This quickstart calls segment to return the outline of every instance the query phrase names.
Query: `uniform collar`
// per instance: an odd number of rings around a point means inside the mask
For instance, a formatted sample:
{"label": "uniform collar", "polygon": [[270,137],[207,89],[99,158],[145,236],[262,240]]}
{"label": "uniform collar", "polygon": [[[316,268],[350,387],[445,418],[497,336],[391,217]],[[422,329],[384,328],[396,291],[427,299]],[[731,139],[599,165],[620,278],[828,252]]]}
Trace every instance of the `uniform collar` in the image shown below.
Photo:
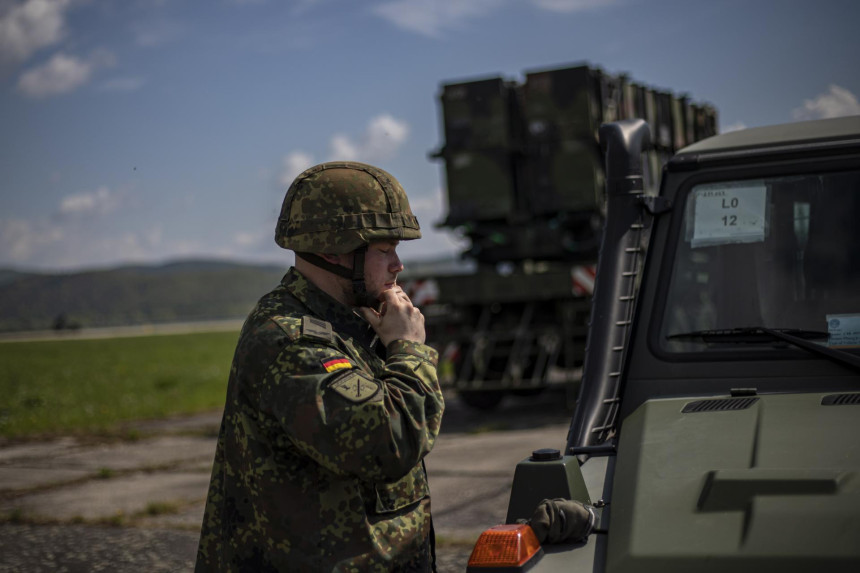
{"label": "uniform collar", "polygon": [[342,335],[346,335],[356,340],[371,349],[376,338],[375,333],[365,319],[357,314],[356,310],[339,302],[312,283],[293,266],[282,279],[282,284],[294,297],[300,301],[309,309],[311,314],[331,323],[335,331]]}

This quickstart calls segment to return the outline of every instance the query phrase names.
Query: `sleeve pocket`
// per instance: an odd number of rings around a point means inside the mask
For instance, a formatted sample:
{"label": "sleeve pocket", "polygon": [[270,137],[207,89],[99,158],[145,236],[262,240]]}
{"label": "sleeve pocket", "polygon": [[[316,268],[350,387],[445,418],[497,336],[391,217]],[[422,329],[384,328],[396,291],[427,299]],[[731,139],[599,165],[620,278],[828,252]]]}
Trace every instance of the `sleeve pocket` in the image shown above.
{"label": "sleeve pocket", "polygon": [[373,513],[378,514],[392,513],[415,504],[429,495],[429,487],[422,467],[418,464],[409,474],[394,483],[380,483],[374,484],[376,498]]}

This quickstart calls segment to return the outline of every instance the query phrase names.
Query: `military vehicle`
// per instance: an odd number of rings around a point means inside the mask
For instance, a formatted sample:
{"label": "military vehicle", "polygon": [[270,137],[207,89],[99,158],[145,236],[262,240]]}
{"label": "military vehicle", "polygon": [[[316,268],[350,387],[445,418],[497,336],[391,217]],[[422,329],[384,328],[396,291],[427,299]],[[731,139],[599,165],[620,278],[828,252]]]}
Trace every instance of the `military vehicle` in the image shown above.
{"label": "military vehicle", "polygon": [[[607,572],[770,571],[860,571],[860,193],[860,116],[748,129],[716,136],[681,149],[666,165],[658,195],[644,193],[642,155],[651,131],[642,119],[606,124],[599,129],[607,167],[607,219],[601,248],[581,392],[563,451],[543,448],[517,464],[505,525],[484,532],[471,557],[469,571],[506,570]],[[596,511],[593,532],[583,541],[539,546],[525,521],[544,498],[579,500]]]}
{"label": "military vehicle", "polygon": [[467,403],[478,408],[494,408],[507,393],[533,394],[553,385],[570,389],[572,405],[581,373],[594,272],[604,213],[604,173],[596,131],[601,123],[633,117],[646,117],[656,129],[655,145],[646,153],[646,185],[655,186],[660,168],[676,149],[716,133],[716,112],[714,107],[631,81],[627,76],[606,74],[597,67],[577,66],[527,72],[522,83],[498,77],[444,84],[439,96],[445,143],[433,156],[444,161],[449,212],[439,225],[463,236],[469,247],[461,254],[468,270],[459,273],[420,268],[404,275],[403,285],[426,316],[428,341],[442,352],[440,372],[443,385],[455,388]]}

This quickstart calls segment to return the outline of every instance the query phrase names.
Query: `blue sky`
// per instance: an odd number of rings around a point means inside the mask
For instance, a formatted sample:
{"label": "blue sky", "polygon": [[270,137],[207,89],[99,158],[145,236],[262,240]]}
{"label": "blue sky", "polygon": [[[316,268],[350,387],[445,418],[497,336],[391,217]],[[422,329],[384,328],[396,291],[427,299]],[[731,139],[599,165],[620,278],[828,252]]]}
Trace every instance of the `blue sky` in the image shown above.
{"label": "blue sky", "polygon": [[520,81],[526,71],[583,63],[716,106],[722,131],[814,118],[860,114],[860,1],[771,0],[0,0],[0,266],[28,270],[67,270],[194,257],[211,257],[290,264],[292,255],[273,244],[273,228],[287,184],[303,167],[334,158],[367,161],[392,172],[407,189],[426,236],[401,248],[406,261],[457,253],[457,239],[432,227],[445,213],[443,165],[427,156],[442,144],[438,102],[440,84],[497,75]]}

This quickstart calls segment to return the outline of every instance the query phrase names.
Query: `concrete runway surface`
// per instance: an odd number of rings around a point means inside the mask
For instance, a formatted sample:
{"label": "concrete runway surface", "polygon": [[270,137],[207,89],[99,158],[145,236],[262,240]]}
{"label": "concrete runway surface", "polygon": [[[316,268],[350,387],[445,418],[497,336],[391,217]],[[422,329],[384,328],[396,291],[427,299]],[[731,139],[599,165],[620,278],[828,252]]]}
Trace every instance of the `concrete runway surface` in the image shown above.
{"label": "concrete runway surface", "polygon": [[[132,441],[96,441],[62,437],[42,441],[0,442],[0,572],[184,572],[192,570],[220,415],[219,411],[195,416],[137,423],[133,426],[143,437]],[[472,411],[453,396],[448,396],[442,432],[432,453],[426,459],[432,493],[439,573],[464,571],[473,543],[483,529],[504,521],[515,464],[539,447],[563,448],[570,416],[562,393],[548,392],[533,398],[508,398],[492,413]]]}

